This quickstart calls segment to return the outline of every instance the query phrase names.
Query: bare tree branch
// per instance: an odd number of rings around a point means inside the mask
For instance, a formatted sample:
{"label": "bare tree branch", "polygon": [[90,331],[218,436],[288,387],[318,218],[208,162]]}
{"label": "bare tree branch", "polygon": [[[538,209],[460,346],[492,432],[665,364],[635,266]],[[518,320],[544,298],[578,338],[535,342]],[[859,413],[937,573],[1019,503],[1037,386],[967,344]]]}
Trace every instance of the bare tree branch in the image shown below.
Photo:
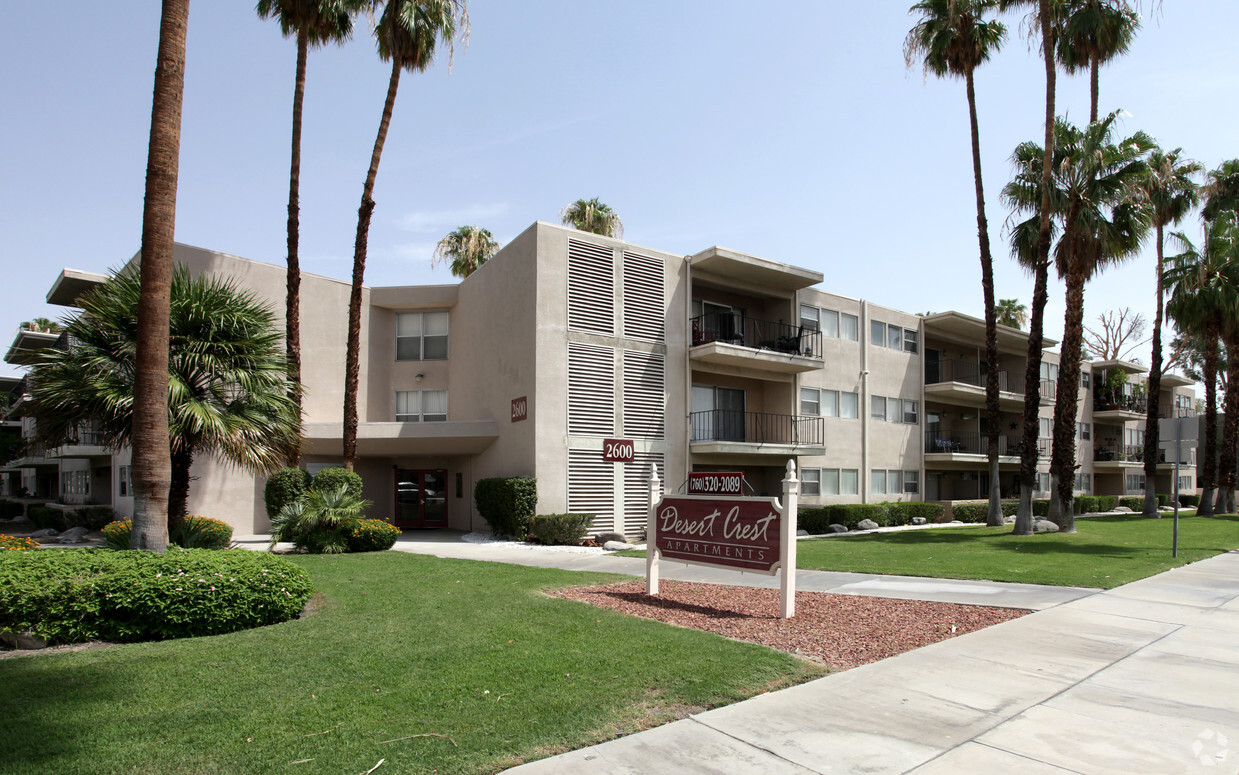
{"label": "bare tree branch", "polygon": [[1125,307],[1117,311],[1109,311],[1098,316],[1099,328],[1095,329],[1085,326],[1084,346],[1092,357],[1099,360],[1130,360],[1137,363],[1142,362],[1139,356],[1133,356],[1137,349],[1149,341],[1144,335],[1147,328],[1147,321],[1142,313],[1132,311],[1130,307]]}

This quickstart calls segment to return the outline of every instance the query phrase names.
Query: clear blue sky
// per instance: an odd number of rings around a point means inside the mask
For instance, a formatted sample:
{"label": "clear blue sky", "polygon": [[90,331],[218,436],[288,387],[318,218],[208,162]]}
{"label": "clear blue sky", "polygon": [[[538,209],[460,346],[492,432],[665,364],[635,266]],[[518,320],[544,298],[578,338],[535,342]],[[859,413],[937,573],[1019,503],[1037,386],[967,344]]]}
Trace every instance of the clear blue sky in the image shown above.
{"label": "clear blue sky", "polygon": [[[621,215],[629,241],[686,255],[716,244],[824,272],[825,289],[907,311],[982,311],[964,83],[930,79],[903,64],[902,43],[912,24],[907,2],[791,2],[769,6],[731,0],[615,3],[471,0],[472,38],[448,72],[446,57],[424,74],[404,77],[378,179],[366,279],[371,286],[453,282],[445,267],[430,268],[432,245],[464,222],[487,227],[504,243],[536,220],[557,221],[560,209],[573,199],[599,196]],[[62,266],[106,272],[138,250],[159,4],[152,0],[119,3],[27,3],[9,10],[0,45],[4,115],[0,122],[0,214],[4,268],[2,332],[33,316],[61,316],[42,299]],[[195,0],[191,5],[176,239],[272,263],[283,263],[295,44],[245,2]],[[1101,70],[1101,110],[1126,109],[1120,132],[1143,130],[1210,167],[1239,154],[1237,105],[1239,4],[1214,0],[1177,0],[1146,20],[1129,56]],[[357,204],[388,81],[365,20],[349,44],[310,53],[303,142],[301,252],[304,271],[345,279],[350,273]],[[977,94],[988,209],[997,263],[997,295],[1030,301],[1031,283],[1008,257],[998,192],[1012,172],[1008,159],[1017,142],[1042,138],[1043,69],[1013,16],[1004,50],[977,73]],[[1152,314],[1152,248],[1142,258],[1090,284],[1085,318],[1127,304]],[[1079,123],[1088,119],[1087,79],[1059,76],[1058,111]],[[1053,284],[1046,333],[1057,338],[1063,313],[1061,284]]]}

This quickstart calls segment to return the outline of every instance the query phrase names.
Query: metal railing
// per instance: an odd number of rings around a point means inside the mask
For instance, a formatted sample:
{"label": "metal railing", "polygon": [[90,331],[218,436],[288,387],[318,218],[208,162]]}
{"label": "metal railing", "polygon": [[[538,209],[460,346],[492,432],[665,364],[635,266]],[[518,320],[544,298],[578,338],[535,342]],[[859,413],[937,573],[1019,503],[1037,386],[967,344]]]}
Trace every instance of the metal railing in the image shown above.
{"label": "metal railing", "polygon": [[720,342],[747,347],[822,359],[821,333],[799,326],[753,318],[731,312],[712,312],[691,318],[692,346],[716,342]]}
{"label": "metal railing", "polygon": [[732,410],[711,410],[690,413],[692,441],[730,441],[744,443],[806,445],[819,446],[824,444],[824,426],[822,417],[743,412]]}
{"label": "metal railing", "polygon": [[1094,412],[1119,410],[1143,413],[1147,413],[1147,396],[1112,396],[1101,394],[1094,394]]}
{"label": "metal railing", "polygon": [[1046,379],[1040,380],[1040,396],[1042,400],[1051,401],[1056,401],[1057,391],[1057,385],[1055,381]]}
{"label": "metal railing", "polygon": [[[924,453],[946,453],[984,455],[988,455],[988,434],[983,434],[978,431],[968,431],[937,429],[927,429],[925,433]],[[1021,442],[1018,437],[1012,436],[1000,435],[998,440],[999,444],[999,454],[1005,456],[1019,455]]]}
{"label": "metal railing", "polygon": [[[986,384],[986,369],[984,364],[974,361],[959,359],[942,359],[935,361],[925,361],[925,384],[935,384],[953,382],[982,387]],[[1000,391],[1011,391],[1009,376],[1007,371],[999,371],[997,375]]]}
{"label": "metal railing", "polygon": [[1093,461],[1132,462],[1142,462],[1144,458],[1144,450],[1143,445],[1124,445],[1110,444],[1095,447]]}

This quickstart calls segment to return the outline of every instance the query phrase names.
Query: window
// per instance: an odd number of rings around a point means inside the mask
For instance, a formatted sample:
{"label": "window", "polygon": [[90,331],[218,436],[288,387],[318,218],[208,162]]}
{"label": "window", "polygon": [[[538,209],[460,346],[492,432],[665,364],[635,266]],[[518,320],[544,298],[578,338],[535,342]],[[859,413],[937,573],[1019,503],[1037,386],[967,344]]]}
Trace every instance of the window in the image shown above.
{"label": "window", "polygon": [[1040,376],[1042,381],[1056,382],[1058,378],[1058,371],[1059,369],[1057,364],[1047,363],[1043,361],[1040,366]]}
{"label": "window", "polygon": [[801,388],[800,411],[802,415],[816,416],[821,414],[821,391],[814,388]]}
{"label": "window", "polygon": [[821,390],[822,402],[822,414],[827,417],[839,417],[839,391],[831,390]]}
{"label": "window", "polygon": [[130,466],[125,465],[118,468],[118,495],[122,497],[130,497],[131,493]]}
{"label": "window", "polygon": [[887,327],[888,335],[888,348],[896,350],[902,350],[903,346],[902,329],[892,325]]}
{"label": "window", "polygon": [[1090,423],[1077,422],[1076,427],[1076,440],[1091,440],[1091,430]]}
{"label": "window", "polygon": [[835,311],[822,309],[821,314],[822,332],[826,337],[837,338],[839,335],[839,313]]}
{"label": "window", "polygon": [[918,333],[917,331],[905,329],[903,338],[904,350],[910,353],[918,353]]}
{"label": "window", "polygon": [[876,494],[885,494],[887,491],[886,476],[886,471],[875,469],[871,471],[871,493]]}
{"label": "window", "polygon": [[1180,476],[1178,479],[1178,489],[1180,492],[1193,489],[1192,476]]}
{"label": "window", "polygon": [[820,330],[820,316],[818,308],[808,305],[801,305],[800,310],[800,324],[807,331],[815,332]]}
{"label": "window", "polygon": [[806,468],[801,470],[801,495],[807,495],[816,496],[821,494],[821,469],[813,468]]}
{"label": "window", "polygon": [[888,398],[886,402],[887,408],[887,414],[886,421],[893,423],[897,423],[901,422],[902,417],[901,413],[900,400],[896,398]]}
{"label": "window", "polygon": [[1144,429],[1128,428],[1124,430],[1125,444],[1129,446],[1143,446],[1144,443],[1145,433]]}
{"label": "window", "polygon": [[1090,372],[1082,370],[1080,375],[1081,381],[1081,387],[1087,390],[1090,386]]}
{"label": "window", "polygon": [[840,337],[845,340],[858,341],[859,320],[857,316],[844,313],[840,313]]}
{"label": "window", "polygon": [[1126,488],[1128,492],[1143,492],[1147,483],[1143,474],[1128,474],[1126,477]]}
{"label": "window", "polygon": [[445,360],[448,356],[448,341],[449,313],[444,311],[396,313],[396,360],[401,361],[436,360]]}
{"label": "window", "polygon": [[886,401],[885,397],[879,396],[871,396],[871,419],[886,420]]}
{"label": "window", "polygon": [[886,347],[886,324],[879,321],[871,321],[871,344],[878,347]]}
{"label": "window", "polygon": [[1074,488],[1076,490],[1087,494],[1087,493],[1091,492],[1091,474],[1085,473],[1077,473],[1075,477]]}
{"label": "window", "polygon": [[61,472],[61,491],[63,495],[89,495],[90,491],[89,484],[89,471],[80,470],[82,471],[67,471]]}
{"label": "window", "polygon": [[859,478],[857,469],[842,469],[840,473],[840,495],[855,495],[859,494]]}
{"label": "window", "polygon": [[1053,422],[1051,418],[1046,418],[1039,418],[1039,426],[1040,424],[1039,437],[1047,439],[1052,438],[1053,434]]}
{"label": "window", "polygon": [[439,422],[446,421],[448,411],[447,407],[448,397],[446,390],[432,390],[418,391],[397,391],[395,399],[395,421],[400,422]]}
{"label": "window", "polygon": [[824,469],[822,472],[821,493],[825,495],[836,495],[840,494],[840,473],[839,469]]}
{"label": "window", "polygon": [[914,494],[919,493],[919,471],[903,471],[903,492]]}
{"label": "window", "polygon": [[850,419],[858,419],[858,403],[859,397],[857,393],[853,392],[844,392],[840,394],[840,417]]}
{"label": "window", "polygon": [[918,401],[902,400],[903,410],[903,416],[902,421],[907,424],[918,424]]}
{"label": "window", "polygon": [[1047,472],[1038,472],[1036,475],[1035,487],[1033,488],[1038,492],[1045,493],[1049,492],[1051,484],[1050,480],[1052,476]]}

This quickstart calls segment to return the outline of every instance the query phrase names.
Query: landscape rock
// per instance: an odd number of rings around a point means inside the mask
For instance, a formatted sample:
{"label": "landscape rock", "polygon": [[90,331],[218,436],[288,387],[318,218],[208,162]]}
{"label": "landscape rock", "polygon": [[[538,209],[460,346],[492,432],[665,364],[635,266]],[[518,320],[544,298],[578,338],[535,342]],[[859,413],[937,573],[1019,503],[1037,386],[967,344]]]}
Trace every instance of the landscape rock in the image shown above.
{"label": "landscape rock", "polygon": [[1034,528],[1034,532],[1038,533],[1051,532],[1059,532],[1059,526],[1051,521],[1043,519],[1035,521]]}
{"label": "landscape rock", "polygon": [[1132,509],[1125,506],[1117,506],[1112,509],[1113,512],[1120,513],[1133,513]]}
{"label": "landscape rock", "polygon": [[803,529],[798,529],[797,532],[797,536],[808,536],[809,534],[807,530]]}
{"label": "landscape rock", "polygon": [[59,535],[59,532],[53,528],[44,528],[35,531],[30,534],[31,538],[53,537]]}
{"label": "landscape rock", "polygon": [[24,514],[20,514],[7,521],[11,524],[29,523],[31,520]]}
{"label": "landscape rock", "polygon": [[32,649],[43,649],[50,645],[49,641],[43,639],[36,636],[29,632],[21,633],[15,633],[9,630],[2,630],[0,633],[0,641],[11,648],[27,650]]}
{"label": "landscape rock", "polygon": [[827,530],[830,533],[845,533],[850,532],[846,526],[839,524],[829,524]]}
{"label": "landscape rock", "polygon": [[595,540],[598,544],[603,545],[609,542],[629,543],[629,539],[623,534],[616,532],[606,532],[598,534],[595,538]]}
{"label": "landscape rock", "polygon": [[863,519],[857,525],[857,530],[871,530],[876,529],[880,526],[872,520],[868,519]]}
{"label": "landscape rock", "polygon": [[925,517],[913,517],[911,520],[911,524],[916,525],[924,525],[927,521]]}
{"label": "landscape rock", "polygon": [[71,527],[59,536],[59,544],[72,544],[81,542],[83,538],[89,531],[87,528],[80,526]]}
{"label": "landscape rock", "polygon": [[1016,520],[1016,516],[1004,516],[1004,524],[1013,524]]}
{"label": "landscape rock", "polygon": [[603,544],[603,548],[608,551],[616,551],[636,549],[635,545],[629,543],[618,541],[608,541]]}

